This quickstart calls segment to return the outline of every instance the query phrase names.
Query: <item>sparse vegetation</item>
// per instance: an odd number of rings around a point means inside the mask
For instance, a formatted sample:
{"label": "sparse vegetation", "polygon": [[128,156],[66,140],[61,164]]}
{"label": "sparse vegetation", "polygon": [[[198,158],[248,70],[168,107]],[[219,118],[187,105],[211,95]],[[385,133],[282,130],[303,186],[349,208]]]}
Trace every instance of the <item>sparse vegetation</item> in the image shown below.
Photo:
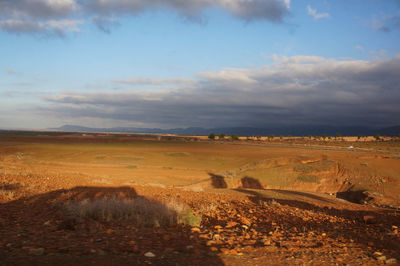
{"label": "sparse vegetation", "polygon": [[209,139],[211,140],[215,140],[216,135],[214,133],[210,133],[208,136]]}
{"label": "sparse vegetation", "polygon": [[158,202],[154,202],[142,197],[138,197],[133,199],[105,198],[90,200],[85,200],[67,203],[64,207],[66,212],[66,216],[71,217],[90,218],[96,220],[105,222],[118,221],[130,221],[139,226],[166,226],[178,224],[183,224],[193,226],[199,226],[201,221],[201,216],[196,216],[189,207],[183,204],[173,201],[168,202],[165,204]]}
{"label": "sparse vegetation", "polygon": [[225,139],[226,135],[223,133],[222,132],[219,136],[220,141],[221,140]]}
{"label": "sparse vegetation", "polygon": [[234,140],[239,140],[239,137],[235,134],[231,134],[231,138],[234,142]]}

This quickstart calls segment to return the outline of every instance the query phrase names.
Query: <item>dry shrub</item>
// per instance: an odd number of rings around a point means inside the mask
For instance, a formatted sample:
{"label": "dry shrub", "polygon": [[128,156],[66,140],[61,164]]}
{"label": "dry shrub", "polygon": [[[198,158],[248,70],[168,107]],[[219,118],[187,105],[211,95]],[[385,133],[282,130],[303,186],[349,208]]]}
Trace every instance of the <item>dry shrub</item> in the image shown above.
{"label": "dry shrub", "polygon": [[0,199],[9,200],[14,200],[12,199],[16,198],[16,194],[12,191],[0,189]]}
{"label": "dry shrub", "polygon": [[0,199],[5,200],[12,200],[17,198],[19,193],[18,192],[22,187],[22,185],[18,183],[13,183],[15,184],[10,183],[0,182]]}
{"label": "dry shrub", "polygon": [[143,197],[139,197],[132,199],[121,199],[114,197],[112,198],[105,198],[90,200],[86,200],[71,202],[65,205],[67,216],[71,216],[83,218],[90,218],[95,220],[108,222],[113,221],[129,221],[139,226],[164,226],[182,224],[193,226],[199,226],[201,222],[201,216],[195,216],[190,208],[183,204],[176,202],[169,202],[165,204],[151,201]]}

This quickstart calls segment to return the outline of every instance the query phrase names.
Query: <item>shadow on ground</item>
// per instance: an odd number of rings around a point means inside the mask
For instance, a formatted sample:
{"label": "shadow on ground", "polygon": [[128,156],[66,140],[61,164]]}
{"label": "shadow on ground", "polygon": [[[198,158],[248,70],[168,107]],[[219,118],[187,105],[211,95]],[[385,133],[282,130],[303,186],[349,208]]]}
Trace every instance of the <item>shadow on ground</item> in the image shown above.
{"label": "shadow on ground", "polygon": [[226,182],[224,177],[220,175],[212,174],[214,173],[209,173],[211,180],[211,184],[213,188],[221,189],[222,188],[227,188],[228,186]]}
{"label": "shadow on ground", "polygon": [[72,217],[65,209],[66,203],[78,203],[94,201],[100,199],[118,199],[122,201],[139,199],[146,204],[146,208],[153,208],[157,207],[159,212],[173,212],[170,207],[138,195],[133,187],[76,187],[75,188],[58,190],[34,196],[0,204],[0,261],[6,265],[11,264],[51,264],[74,265],[78,264],[109,265],[113,264],[134,265],[153,264],[160,265],[184,265],[188,263],[203,265],[224,265],[219,257],[207,247],[202,239],[192,231],[190,226],[177,225],[173,223],[159,226],[145,226],[139,225],[129,219],[123,219],[99,220],[91,216],[79,215]]}

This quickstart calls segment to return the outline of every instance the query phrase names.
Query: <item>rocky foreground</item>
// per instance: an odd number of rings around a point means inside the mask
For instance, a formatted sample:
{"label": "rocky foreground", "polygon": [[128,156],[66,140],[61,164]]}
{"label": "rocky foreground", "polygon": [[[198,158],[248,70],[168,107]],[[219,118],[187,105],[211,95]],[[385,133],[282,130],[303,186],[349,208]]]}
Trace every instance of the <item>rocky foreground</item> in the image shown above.
{"label": "rocky foreground", "polygon": [[[389,209],[380,209],[353,204],[326,197],[319,197],[313,194],[301,193],[310,200],[282,200],[263,197],[258,191],[241,189],[235,193],[209,193],[145,187],[118,188],[74,187],[76,188],[56,190],[18,199],[0,204],[0,265],[41,264],[55,264],[68,265],[85,264],[106,265],[117,264],[130,265],[145,264],[168,265],[279,265],[284,264],[331,265],[355,265],[398,264],[400,257],[400,213]],[[126,198],[144,197],[152,202],[178,201],[190,206],[197,217],[201,217],[201,224],[197,226],[181,225],[155,226],[140,226],[128,221],[101,221],[68,216],[61,207],[65,202],[111,196]]]}

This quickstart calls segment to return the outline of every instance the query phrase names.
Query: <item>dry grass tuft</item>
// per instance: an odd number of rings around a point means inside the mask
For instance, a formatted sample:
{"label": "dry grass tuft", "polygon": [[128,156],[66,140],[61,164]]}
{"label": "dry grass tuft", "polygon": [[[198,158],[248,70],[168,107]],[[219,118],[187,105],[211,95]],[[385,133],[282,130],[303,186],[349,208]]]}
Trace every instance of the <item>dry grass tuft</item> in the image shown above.
{"label": "dry grass tuft", "polygon": [[165,204],[158,202],[154,202],[142,197],[138,197],[134,199],[121,199],[113,197],[115,198],[106,198],[73,202],[71,202],[65,205],[67,216],[71,216],[83,218],[90,218],[95,220],[108,222],[113,221],[129,221],[139,226],[151,227],[154,226],[159,227],[180,224],[195,226],[199,226],[201,222],[201,217],[194,215],[191,209],[186,205],[176,202],[169,202]]}

